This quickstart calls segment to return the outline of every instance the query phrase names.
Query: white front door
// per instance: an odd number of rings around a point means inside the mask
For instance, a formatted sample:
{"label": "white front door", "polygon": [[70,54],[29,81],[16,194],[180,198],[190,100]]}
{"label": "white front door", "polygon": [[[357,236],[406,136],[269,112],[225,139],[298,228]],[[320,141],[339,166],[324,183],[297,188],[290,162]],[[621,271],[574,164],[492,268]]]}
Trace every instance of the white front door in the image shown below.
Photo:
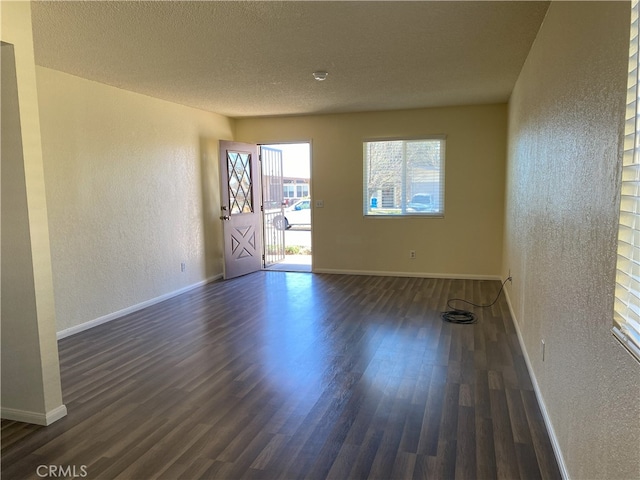
{"label": "white front door", "polygon": [[245,144],[236,142],[220,141],[221,208],[222,212],[224,244],[224,278],[229,279],[260,270],[262,266],[262,248],[260,228],[261,210],[260,172],[258,150],[257,145]]}

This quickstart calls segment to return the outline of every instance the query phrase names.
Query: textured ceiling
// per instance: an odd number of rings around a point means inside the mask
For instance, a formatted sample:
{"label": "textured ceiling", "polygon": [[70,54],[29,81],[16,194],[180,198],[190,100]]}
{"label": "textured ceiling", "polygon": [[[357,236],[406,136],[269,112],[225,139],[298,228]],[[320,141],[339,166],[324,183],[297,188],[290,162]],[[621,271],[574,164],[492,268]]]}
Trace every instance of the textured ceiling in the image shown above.
{"label": "textured ceiling", "polygon": [[[499,102],[506,102],[547,10],[548,2],[447,2],[289,1],[285,2],[215,1],[176,2],[140,1],[36,2],[32,4],[36,64],[96,81],[170,101],[235,117],[366,111]],[[327,70],[330,76],[322,83],[311,77],[314,70]]]}

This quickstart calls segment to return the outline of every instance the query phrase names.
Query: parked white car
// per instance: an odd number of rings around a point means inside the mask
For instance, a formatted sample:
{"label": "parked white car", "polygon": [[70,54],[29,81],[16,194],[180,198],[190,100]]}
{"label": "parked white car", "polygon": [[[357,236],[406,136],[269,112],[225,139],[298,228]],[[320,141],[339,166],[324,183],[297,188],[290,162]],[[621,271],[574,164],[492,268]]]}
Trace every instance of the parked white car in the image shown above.
{"label": "parked white car", "polygon": [[302,199],[283,210],[283,216],[277,215],[273,221],[274,226],[279,229],[288,229],[295,225],[311,225],[311,199]]}

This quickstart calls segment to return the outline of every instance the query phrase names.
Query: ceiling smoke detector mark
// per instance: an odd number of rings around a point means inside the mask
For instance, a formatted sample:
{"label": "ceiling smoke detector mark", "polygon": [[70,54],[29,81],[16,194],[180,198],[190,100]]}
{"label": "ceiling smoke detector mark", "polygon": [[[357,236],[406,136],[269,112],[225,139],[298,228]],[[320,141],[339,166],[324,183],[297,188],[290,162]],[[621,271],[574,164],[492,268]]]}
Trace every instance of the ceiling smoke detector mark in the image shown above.
{"label": "ceiling smoke detector mark", "polygon": [[328,72],[324,71],[317,71],[312,74],[315,80],[320,81],[324,81],[328,76]]}

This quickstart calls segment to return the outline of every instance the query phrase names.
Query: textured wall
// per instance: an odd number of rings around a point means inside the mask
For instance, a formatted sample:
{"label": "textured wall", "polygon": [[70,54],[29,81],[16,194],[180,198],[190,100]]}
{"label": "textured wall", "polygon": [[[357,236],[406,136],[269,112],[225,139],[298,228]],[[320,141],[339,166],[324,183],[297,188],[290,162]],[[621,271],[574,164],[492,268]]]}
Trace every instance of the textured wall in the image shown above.
{"label": "textured wall", "polygon": [[[514,278],[509,295],[531,364],[571,479],[640,479],[640,367],[611,336],[616,241],[621,132],[624,110],[630,9],[628,2],[553,2],[520,76],[510,102],[505,233],[504,273],[510,268]],[[547,343],[544,363],[541,354],[541,339]]]}
{"label": "textured wall", "polygon": [[[221,239],[219,215],[218,138],[232,139],[232,123],[224,117],[136,94],[38,66],[37,73],[46,187],[50,228],[58,331],[67,329],[189,286],[221,273]],[[181,273],[181,262],[186,263],[186,271]]]}
{"label": "textured wall", "polygon": [[[414,275],[499,276],[502,254],[504,175],[506,148],[506,104],[480,106],[422,109],[403,111],[279,118],[237,119],[236,134],[239,141],[270,143],[293,141],[312,141],[312,197],[324,201],[324,208],[313,210],[313,237],[314,269],[320,271],[396,273]],[[417,137],[444,133],[447,137],[445,176],[445,218],[363,218],[363,140],[377,138]],[[409,259],[409,250],[416,250],[416,259]]]}

